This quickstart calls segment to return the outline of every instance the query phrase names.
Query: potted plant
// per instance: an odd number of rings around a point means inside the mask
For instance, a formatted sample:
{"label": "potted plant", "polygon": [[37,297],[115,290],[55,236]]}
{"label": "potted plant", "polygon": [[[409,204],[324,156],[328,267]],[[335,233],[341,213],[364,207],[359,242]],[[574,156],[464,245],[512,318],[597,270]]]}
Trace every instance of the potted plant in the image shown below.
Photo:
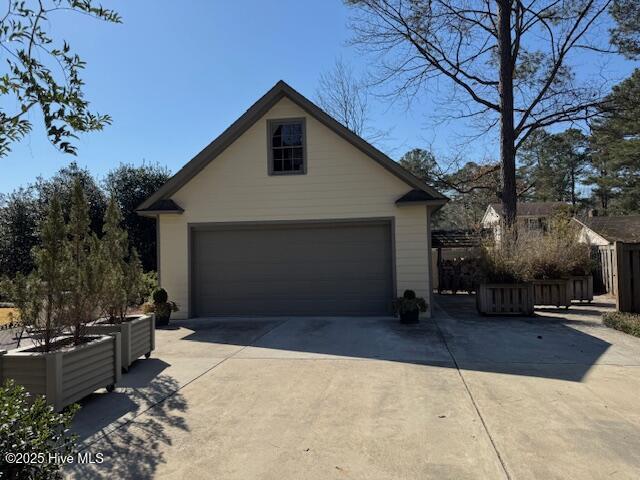
{"label": "potted plant", "polygon": [[157,288],[152,295],[152,303],[149,302],[143,305],[143,310],[147,313],[155,313],[155,326],[168,326],[171,314],[170,313],[180,311],[176,303],[168,300],[168,294],[164,288]]}
{"label": "potted plant", "polygon": [[524,279],[522,263],[522,243],[514,233],[506,229],[500,242],[486,243],[481,249],[479,266],[482,279],[477,288],[476,295],[476,306],[479,313],[493,315],[532,315],[534,309],[532,285]]}
{"label": "potted plant", "polygon": [[[48,217],[43,224],[41,232],[41,246],[35,250],[35,270],[29,277],[17,276],[12,283],[11,296],[18,310],[20,320],[30,331],[38,333],[31,336],[32,345],[9,351],[0,352],[0,383],[10,378],[34,395],[45,395],[46,401],[58,411],[102,387],[113,390],[121,375],[119,333],[114,336],[90,335],[84,330],[85,323],[91,320],[91,282],[96,279],[90,242],[85,243],[74,237],[78,221],[77,210],[72,211],[69,226],[65,225],[59,200],[55,197],[50,202]],[[77,249],[82,244],[82,253]]]}
{"label": "potted plant", "polygon": [[525,270],[534,287],[534,304],[539,305],[549,305],[569,307],[574,296],[572,279],[576,274],[589,272],[591,267],[589,246],[578,242],[577,233],[564,216],[556,216],[551,220],[549,232],[528,242]]}
{"label": "potted plant", "polygon": [[595,268],[595,262],[591,255],[591,248],[586,244],[578,244],[577,250],[580,255],[575,255],[570,269],[569,284],[570,296],[572,300],[592,302],[594,296],[593,285],[593,277],[592,273]]}
{"label": "potted plant", "polygon": [[143,355],[148,359],[155,346],[155,331],[153,317],[149,315],[128,315],[129,307],[137,302],[143,286],[143,274],[139,258],[135,249],[129,249],[127,233],[121,226],[122,215],[115,201],[111,199],[105,215],[104,234],[99,246],[100,255],[95,261],[101,268],[102,285],[100,290],[98,303],[103,313],[103,317],[85,327],[85,332],[93,334],[119,334],[120,341],[121,365],[124,371],[128,371],[131,364]]}
{"label": "potted plant", "polygon": [[401,323],[418,323],[420,312],[427,312],[427,304],[425,299],[416,296],[415,292],[412,290],[405,290],[402,297],[398,298],[395,303],[395,312],[399,315]]}

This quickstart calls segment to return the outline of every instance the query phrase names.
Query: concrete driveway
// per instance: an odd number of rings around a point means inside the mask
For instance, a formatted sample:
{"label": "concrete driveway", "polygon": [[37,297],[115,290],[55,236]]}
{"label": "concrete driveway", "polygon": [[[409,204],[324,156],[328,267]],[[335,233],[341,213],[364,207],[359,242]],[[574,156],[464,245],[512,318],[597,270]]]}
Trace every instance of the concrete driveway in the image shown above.
{"label": "concrete driveway", "polygon": [[402,326],[392,319],[371,318],[209,319],[175,322],[172,329],[158,331],[157,350],[153,358],[137,362],[114,393],[99,392],[87,399],[73,426],[82,437],[86,452],[104,454],[104,463],[72,466],[67,473],[78,478],[300,479],[436,479],[637,478],[640,466],[640,340],[601,326],[598,306],[573,307],[569,312],[550,310],[531,320],[477,317],[467,297],[440,297],[435,319],[416,326]]}

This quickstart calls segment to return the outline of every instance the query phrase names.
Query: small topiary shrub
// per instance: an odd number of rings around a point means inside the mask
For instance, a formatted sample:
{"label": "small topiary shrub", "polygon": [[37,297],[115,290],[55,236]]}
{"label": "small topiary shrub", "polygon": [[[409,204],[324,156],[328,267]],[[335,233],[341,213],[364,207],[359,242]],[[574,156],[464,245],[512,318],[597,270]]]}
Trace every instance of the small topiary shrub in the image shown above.
{"label": "small topiary shrub", "polygon": [[[0,388],[0,477],[15,480],[39,480],[62,479],[60,470],[63,464],[51,462],[49,458],[72,456],[76,450],[76,437],[68,433],[73,416],[79,407],[74,405],[62,413],[56,413],[51,406],[46,403],[43,397],[39,396],[32,402],[24,388],[10,381]],[[6,454],[17,454],[18,453],[36,459],[31,463],[10,461]]]}
{"label": "small topiary shrub", "polygon": [[608,312],[603,315],[603,323],[609,327],[640,338],[640,314],[617,312]]}
{"label": "small topiary shrub", "polygon": [[416,296],[415,291],[411,290],[405,290],[403,293],[403,298],[408,300],[412,300],[416,298]]}
{"label": "small topiary shrub", "polygon": [[162,288],[156,288],[158,289],[154,290],[152,295],[153,303],[157,304],[166,303],[168,300],[168,294],[166,290]]}
{"label": "small topiary shrub", "polygon": [[403,314],[416,311],[423,312],[427,312],[427,304],[425,299],[417,297],[415,291],[411,290],[405,290],[402,297],[397,299],[394,303],[394,309],[397,314]]}

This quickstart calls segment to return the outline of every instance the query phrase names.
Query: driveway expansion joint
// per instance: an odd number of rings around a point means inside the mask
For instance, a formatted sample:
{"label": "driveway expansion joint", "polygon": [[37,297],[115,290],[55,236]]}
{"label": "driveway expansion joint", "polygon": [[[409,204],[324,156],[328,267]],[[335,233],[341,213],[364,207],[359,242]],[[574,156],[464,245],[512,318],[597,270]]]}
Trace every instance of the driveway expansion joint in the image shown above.
{"label": "driveway expansion joint", "polygon": [[[432,317],[431,319],[435,325],[438,333],[446,349],[450,356],[465,389],[478,416],[485,432],[499,461],[507,480],[513,480],[507,468],[505,461],[502,456],[483,416],[470,388],[467,383],[456,359],[448,344],[445,336],[436,318]],[[437,306],[438,311],[447,316],[449,315],[444,310]]]}

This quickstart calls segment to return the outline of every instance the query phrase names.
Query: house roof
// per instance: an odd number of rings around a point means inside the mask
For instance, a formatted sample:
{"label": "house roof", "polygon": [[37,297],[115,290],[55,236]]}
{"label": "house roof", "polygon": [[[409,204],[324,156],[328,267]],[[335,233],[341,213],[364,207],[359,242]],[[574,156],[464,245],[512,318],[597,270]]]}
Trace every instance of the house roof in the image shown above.
{"label": "house roof", "polygon": [[432,248],[468,248],[480,246],[485,235],[489,235],[490,229],[476,230],[459,230],[433,230],[431,233]]}
{"label": "house roof", "polygon": [[[564,202],[519,202],[517,205],[517,216],[545,216],[553,214],[557,210],[568,206],[568,204]],[[503,212],[502,203],[493,203],[489,206],[494,209],[498,215],[502,216]]]}
{"label": "house roof", "polygon": [[138,209],[137,212],[142,215],[154,215],[160,213],[182,213],[185,211],[171,199],[162,199],[157,201],[152,204],[147,208],[142,209]]}
{"label": "house roof", "polygon": [[281,80],[253,105],[219,136],[185,165],[159,189],[138,207],[139,212],[149,211],[150,207],[160,200],[166,200],[189,181],[262,117],[282,98],[287,97],[310,115],[357,148],[410,186],[426,195],[431,202],[438,204],[444,204],[449,199],[406,170],[393,160],[327,114],[319,107]]}
{"label": "house roof", "polygon": [[427,204],[440,204],[442,203],[440,199],[434,199],[432,195],[427,192],[415,189],[408,192],[396,200],[395,203],[398,205],[404,205]]}
{"label": "house roof", "polygon": [[640,215],[630,215],[628,216],[592,217],[575,219],[580,223],[602,237],[606,240],[612,242],[619,241],[627,243],[640,243]]}

